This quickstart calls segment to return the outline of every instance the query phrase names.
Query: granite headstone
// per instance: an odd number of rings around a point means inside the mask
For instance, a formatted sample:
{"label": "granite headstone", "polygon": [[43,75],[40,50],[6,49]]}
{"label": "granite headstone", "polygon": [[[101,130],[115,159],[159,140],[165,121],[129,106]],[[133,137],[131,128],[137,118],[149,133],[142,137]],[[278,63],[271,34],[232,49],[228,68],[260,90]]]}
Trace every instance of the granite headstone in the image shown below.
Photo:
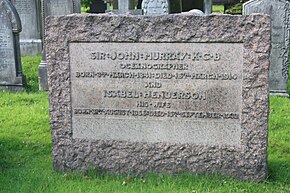
{"label": "granite headstone", "polygon": [[15,8],[12,3],[8,0],[0,0],[0,60],[0,89],[6,89],[14,91],[22,90],[25,82],[22,72],[19,39],[19,34],[22,28],[19,16]]}
{"label": "granite headstone", "polygon": [[[80,13],[81,11],[81,7],[80,0],[42,0],[43,11],[43,17],[42,15],[43,20],[46,18],[47,16],[58,15],[65,15],[73,13]],[[38,69],[39,89],[42,90],[48,90],[47,74],[46,57],[45,46],[43,47],[42,56],[42,60],[40,64],[39,65]],[[45,26],[44,25],[43,27],[43,30],[45,27]],[[44,23],[44,21],[43,21],[43,25],[45,24]],[[46,43],[43,40],[44,44]]]}
{"label": "granite headstone", "polygon": [[205,17],[176,14],[154,17],[133,16],[127,15],[88,14],[46,18],[46,33],[50,107],[50,119],[52,134],[53,151],[52,153],[54,168],[58,170],[84,170],[92,167],[122,173],[154,171],[163,172],[174,172],[219,173],[241,179],[261,181],[267,177],[267,136],[269,107],[268,78],[270,47],[270,17],[262,14],[246,16],[214,15]]}
{"label": "granite headstone", "polygon": [[290,3],[285,0],[253,0],[243,4],[243,14],[245,15],[253,13],[261,13],[270,14],[272,22],[271,23],[272,34],[271,43],[271,55],[270,59],[271,63],[270,68],[270,75],[269,79],[270,83],[270,93],[274,95],[286,96],[289,97],[287,90],[288,78],[288,56],[290,25],[289,21],[290,17]]}
{"label": "granite headstone", "polygon": [[20,42],[21,54],[24,55],[36,55],[41,54],[42,49],[41,32],[41,7],[40,0],[12,0],[11,2],[13,3],[20,17],[23,29],[20,35]]}

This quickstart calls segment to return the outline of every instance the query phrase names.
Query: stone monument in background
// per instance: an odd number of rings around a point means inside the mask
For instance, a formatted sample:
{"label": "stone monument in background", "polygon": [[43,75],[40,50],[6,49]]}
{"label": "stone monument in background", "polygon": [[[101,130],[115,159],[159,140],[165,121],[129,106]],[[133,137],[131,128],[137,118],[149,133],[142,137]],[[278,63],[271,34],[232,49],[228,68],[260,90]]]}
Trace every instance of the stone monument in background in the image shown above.
{"label": "stone monument in background", "polygon": [[119,173],[168,172],[218,173],[246,180],[262,181],[267,178],[267,145],[269,102],[268,76],[270,49],[270,17],[265,15],[234,16],[226,15],[198,16],[175,14],[148,18],[143,16],[98,14],[80,14],[61,17],[49,17],[46,24],[46,43],[49,82],[50,112],[50,119],[52,134],[52,153],[54,168],[61,171],[90,169],[94,167]]}
{"label": "stone monument in background", "polygon": [[41,54],[42,50],[41,29],[42,25],[41,18],[41,4],[40,0],[11,0],[11,1],[14,5],[20,17],[22,25],[22,31],[20,35],[20,42],[21,54],[24,55],[37,55]]}
{"label": "stone monument in background", "polygon": [[290,26],[290,3],[285,0],[252,0],[243,4],[243,14],[246,15],[254,13],[262,13],[269,14],[272,20],[271,25],[272,30],[271,43],[271,54],[270,61],[271,61],[269,78],[270,84],[270,93],[274,95],[285,96],[290,97],[287,91],[288,77],[288,57]]}
{"label": "stone monument in background", "polygon": [[[42,0],[43,14],[42,19],[43,17],[43,30],[45,27],[45,18],[48,16],[57,15],[55,16],[61,15],[65,15],[73,13],[80,13],[81,11],[81,7],[80,0]],[[40,64],[38,69],[39,73],[38,75],[39,83],[39,89],[42,90],[48,90],[47,69],[46,60],[45,41],[43,41],[44,46],[43,47],[42,56],[42,60]]]}
{"label": "stone monument in background", "polygon": [[169,14],[169,4],[168,0],[143,0],[142,3],[143,16],[144,15],[152,16],[157,15],[165,15]]}
{"label": "stone monument in background", "polygon": [[25,82],[25,79],[22,70],[20,51],[19,38],[19,34],[22,30],[21,23],[19,16],[15,8],[12,3],[8,0],[0,0],[0,89],[6,89],[14,91],[22,90]]}

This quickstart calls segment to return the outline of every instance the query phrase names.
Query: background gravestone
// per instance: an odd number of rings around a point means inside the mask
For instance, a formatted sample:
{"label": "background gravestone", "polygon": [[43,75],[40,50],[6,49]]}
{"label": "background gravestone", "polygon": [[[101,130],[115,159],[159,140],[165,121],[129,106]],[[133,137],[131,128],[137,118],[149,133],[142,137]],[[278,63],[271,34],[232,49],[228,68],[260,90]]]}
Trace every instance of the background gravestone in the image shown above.
{"label": "background gravestone", "polygon": [[[182,0],[172,0],[168,1],[169,3],[169,13],[181,13],[182,11]],[[142,2],[142,0],[135,0],[137,9],[141,9],[142,7],[141,8]]]}
{"label": "background gravestone", "polygon": [[[43,12],[43,17],[42,15],[43,21],[43,29],[45,28],[44,23],[45,23],[45,19],[47,16],[58,15],[65,15],[73,13],[80,13],[81,11],[81,7],[80,0],[42,0]],[[42,56],[42,60],[40,64],[39,65],[38,69],[39,89],[42,90],[48,90],[47,76],[46,55],[45,49],[45,45],[43,47]],[[46,43],[43,41],[44,45]]]}
{"label": "background gravestone", "polygon": [[268,79],[270,48],[270,17],[265,15],[235,16],[226,15],[198,16],[175,14],[148,18],[143,16],[95,14],[80,14],[58,17],[49,17],[46,22],[46,43],[49,81],[50,115],[53,148],[52,153],[54,168],[63,171],[74,169],[83,170],[94,167],[115,172],[144,172],[148,171],[175,172],[219,173],[242,179],[261,181],[267,178],[267,139],[269,106]]}
{"label": "background gravestone", "polygon": [[20,34],[20,42],[21,54],[24,55],[36,55],[41,54],[42,49],[41,32],[41,7],[40,0],[11,0],[14,5],[20,17],[22,25],[22,31]]}
{"label": "background gravestone", "polygon": [[[138,15],[142,15],[142,10],[138,9],[135,9],[135,0],[120,0],[116,1],[117,0],[113,1],[113,10],[106,10],[106,12],[109,12],[117,14],[127,14]],[[116,3],[117,1],[117,5],[116,7]],[[118,9],[115,9],[116,8]]]}
{"label": "background gravestone", "polygon": [[168,0],[143,0],[142,3],[143,16],[144,15],[152,15],[150,16],[159,15],[165,15],[169,14],[169,5]]}
{"label": "background gravestone", "polygon": [[21,24],[19,16],[16,10],[10,1],[6,0],[0,0],[0,59],[0,89],[6,89],[14,91],[22,90],[24,85],[24,77],[22,73],[21,60],[20,54],[19,35],[21,31]]}
{"label": "background gravestone", "polygon": [[245,15],[253,13],[261,13],[270,14],[272,22],[271,24],[272,28],[271,49],[271,55],[270,60],[271,60],[269,80],[270,82],[270,92],[274,95],[286,96],[290,97],[287,91],[288,77],[288,54],[290,23],[289,24],[290,14],[290,2],[283,0],[252,0],[243,4],[243,14]]}

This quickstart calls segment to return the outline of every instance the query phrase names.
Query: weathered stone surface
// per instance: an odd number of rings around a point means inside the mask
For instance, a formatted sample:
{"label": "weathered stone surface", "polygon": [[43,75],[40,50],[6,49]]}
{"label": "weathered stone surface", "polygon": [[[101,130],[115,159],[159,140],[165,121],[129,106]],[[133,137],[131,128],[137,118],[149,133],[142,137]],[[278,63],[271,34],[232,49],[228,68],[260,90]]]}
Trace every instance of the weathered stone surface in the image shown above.
{"label": "weathered stone surface", "polygon": [[[148,171],[171,172],[188,171],[202,173],[207,172],[211,173],[216,172],[242,179],[259,181],[267,178],[267,137],[269,100],[268,91],[268,80],[270,41],[270,17],[262,15],[238,16],[222,16],[218,15],[202,17],[178,15],[158,16],[159,17],[91,15],[72,15],[57,17],[48,17],[46,23],[46,33],[50,107],[50,119],[53,141],[53,163],[56,170],[85,169],[93,166],[115,172],[143,172]],[[154,96],[164,96],[161,91],[184,93],[189,92],[190,100],[185,97],[155,99]],[[171,53],[164,59],[154,60],[150,53]],[[131,73],[153,73],[154,78],[127,78],[140,76]],[[167,114],[167,116],[149,116],[145,111],[159,111]],[[205,93],[205,100],[193,100],[196,92]],[[150,70],[148,66],[155,63],[163,65],[163,69]],[[137,63],[133,57],[132,52],[142,54]],[[195,116],[189,117],[194,111],[209,113]],[[212,73],[223,74],[214,80],[210,78]],[[231,74],[232,80],[222,80],[225,75]],[[210,117],[209,112],[216,112],[216,118]],[[167,73],[159,80],[157,73]],[[162,109],[156,102],[166,102]],[[119,53],[117,59],[113,60],[115,51]],[[199,76],[208,78],[198,79],[196,74],[207,74]],[[143,111],[137,117],[133,111]],[[130,97],[136,93],[140,100]],[[174,74],[174,78],[167,78],[169,74]],[[193,57],[197,51],[201,56]],[[142,64],[142,69],[138,69],[138,63]],[[172,118],[169,112],[176,112]],[[224,113],[234,113],[228,116]],[[152,94],[153,90],[159,93]],[[170,107],[165,106],[170,102]],[[151,95],[145,94],[151,91]],[[107,111],[114,109],[119,111]],[[126,110],[124,114],[121,110]]]}
{"label": "weathered stone surface", "polygon": [[290,14],[290,3],[285,0],[253,0],[246,2],[243,6],[243,14],[245,15],[255,13],[262,13],[270,15],[271,19],[271,25],[272,33],[271,42],[270,71],[270,75],[269,79],[270,83],[270,90],[271,94],[290,97],[287,91],[288,77],[288,62],[289,38],[290,22],[289,24]]}
{"label": "weathered stone surface", "polygon": [[24,79],[22,73],[20,53],[19,38],[19,34],[21,30],[21,24],[19,16],[16,10],[9,0],[0,0],[0,24],[1,22],[0,29],[0,89],[6,89],[14,91],[21,90],[23,89]]}
{"label": "weathered stone surface", "polygon": [[20,34],[20,46],[22,55],[36,55],[41,54],[42,49],[41,32],[41,24],[42,26],[41,17],[41,8],[40,1],[38,0],[12,0],[11,2],[13,3],[20,17],[23,29],[21,33]]}

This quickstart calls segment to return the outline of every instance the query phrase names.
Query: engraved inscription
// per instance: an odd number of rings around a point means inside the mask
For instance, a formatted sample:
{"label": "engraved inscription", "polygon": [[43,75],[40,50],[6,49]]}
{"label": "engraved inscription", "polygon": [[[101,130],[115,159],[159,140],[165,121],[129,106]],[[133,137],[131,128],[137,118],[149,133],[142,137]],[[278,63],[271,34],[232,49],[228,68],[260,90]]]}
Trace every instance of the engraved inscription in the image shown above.
{"label": "engraved inscription", "polygon": [[169,8],[168,1],[166,0],[146,0],[142,1],[142,6],[143,14],[146,15],[160,15],[169,14]]}
{"label": "engraved inscription", "polygon": [[[242,44],[234,44],[214,43],[208,44],[200,43],[75,43],[70,43],[70,56],[73,133],[75,137],[88,136],[94,135],[93,139],[101,139],[96,134],[100,128],[95,128],[96,124],[113,132],[124,122],[128,122],[128,128],[134,126],[141,130],[155,129],[153,122],[159,121],[158,128],[167,132],[171,132],[167,125],[168,121],[185,121],[191,125],[186,127],[182,122],[180,129],[189,130],[197,127],[203,130],[209,130],[214,133],[208,134],[215,136],[214,132],[208,123],[219,125],[220,131],[225,130],[234,132],[235,139],[240,137],[242,96],[241,92],[243,60],[242,56],[243,48]],[[128,136],[120,137],[109,134],[109,139],[124,140],[131,138]],[[143,121],[147,121],[150,126],[145,126]],[[141,137],[137,141],[147,141]],[[194,142],[196,135],[192,133]],[[236,145],[241,142],[237,141]]]}
{"label": "engraved inscription", "polygon": [[35,7],[35,3],[34,0],[18,0],[15,2],[15,6],[17,10],[17,11],[20,15],[24,15],[26,14],[31,15],[29,14],[34,14],[35,10],[32,8]]}
{"label": "engraved inscription", "polygon": [[15,72],[15,65],[14,54],[13,39],[12,28],[10,18],[6,15],[2,13],[0,13],[0,62],[0,83],[3,84],[11,83],[14,79],[16,73]]}
{"label": "engraved inscription", "polygon": [[39,21],[40,17],[39,13],[37,9],[37,5],[39,2],[35,0],[15,0],[17,1],[12,1],[15,6],[17,11],[19,14],[21,21],[22,26],[22,30],[20,34],[21,47],[23,48],[26,46],[30,47],[31,43],[27,43],[32,39],[40,39],[40,26]]}

